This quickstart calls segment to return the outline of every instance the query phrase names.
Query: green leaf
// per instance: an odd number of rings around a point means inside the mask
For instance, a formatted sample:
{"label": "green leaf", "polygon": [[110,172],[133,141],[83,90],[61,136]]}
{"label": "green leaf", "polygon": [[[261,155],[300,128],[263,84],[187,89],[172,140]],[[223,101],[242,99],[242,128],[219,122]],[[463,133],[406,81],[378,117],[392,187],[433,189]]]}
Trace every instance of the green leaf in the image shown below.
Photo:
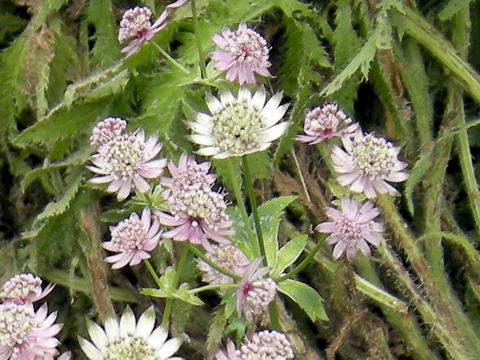
{"label": "green leaf", "polygon": [[311,287],[303,283],[290,279],[288,279],[277,284],[278,291],[289,297],[305,311],[312,321],[319,319],[324,321],[328,321],[328,317],[324,309],[322,302],[323,300],[319,294]]}
{"label": "green leaf", "polygon": [[69,207],[71,202],[74,198],[78,192],[83,178],[83,167],[77,167],[73,172],[73,179],[70,183],[62,196],[62,197],[59,201],[49,203],[44,209],[37,217],[35,220],[35,225],[41,221],[51,217],[59,215],[65,212]]}
{"label": "green leaf", "polygon": [[279,250],[278,255],[278,260],[274,269],[270,273],[271,277],[275,279],[276,277],[280,276],[285,269],[296,261],[303,251],[307,243],[308,235],[300,235],[290,240]]}
{"label": "green leaf", "polygon": [[271,173],[272,169],[272,161],[267,151],[257,152],[252,154],[246,155],[246,159],[248,162],[250,168],[255,170],[253,171],[252,176],[257,179],[264,179],[269,177]]}
{"label": "green leaf", "polygon": [[433,144],[429,144],[429,146],[422,150],[419,160],[417,160],[406,182],[404,194],[407,202],[407,206],[409,211],[413,216],[414,213],[414,208],[412,196],[415,187],[423,178],[426,173],[430,168],[432,160],[433,151],[435,147]]}
{"label": "green leaf", "polygon": [[[286,197],[278,197],[267,202],[258,207],[258,211],[265,249],[267,265],[272,269],[275,268],[278,260],[278,240],[277,242],[279,222],[284,210],[291,202],[295,200],[296,196],[288,196]],[[252,219],[253,224],[253,216]]]}
{"label": "green leaf", "polygon": [[441,21],[445,21],[448,20],[454,16],[455,14],[464,9],[467,8],[472,0],[450,0],[444,8],[439,12],[438,16]]}

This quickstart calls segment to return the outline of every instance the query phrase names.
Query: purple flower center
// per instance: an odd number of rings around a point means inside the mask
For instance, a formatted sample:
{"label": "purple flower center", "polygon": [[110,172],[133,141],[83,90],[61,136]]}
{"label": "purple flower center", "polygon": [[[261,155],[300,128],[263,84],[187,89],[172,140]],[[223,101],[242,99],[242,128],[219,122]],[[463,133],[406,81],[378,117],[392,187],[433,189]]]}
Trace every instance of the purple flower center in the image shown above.
{"label": "purple flower center", "polygon": [[350,243],[355,242],[358,238],[362,237],[362,229],[359,223],[355,220],[349,218],[345,216],[341,216],[341,217],[335,220],[336,230],[333,234],[334,236],[343,240],[350,244]]}
{"label": "purple flower center", "polygon": [[145,240],[146,236],[143,225],[140,219],[132,215],[131,217],[127,219],[120,222],[112,231],[112,237],[111,241],[118,247],[118,251],[126,251],[134,249],[141,248],[142,244]]}

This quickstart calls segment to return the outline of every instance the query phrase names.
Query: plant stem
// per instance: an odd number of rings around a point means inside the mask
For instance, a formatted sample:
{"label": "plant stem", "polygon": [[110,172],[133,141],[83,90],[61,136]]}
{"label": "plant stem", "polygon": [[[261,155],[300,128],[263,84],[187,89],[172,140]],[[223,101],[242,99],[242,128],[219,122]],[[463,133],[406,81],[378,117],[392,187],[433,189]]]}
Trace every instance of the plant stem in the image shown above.
{"label": "plant stem", "polygon": [[153,279],[158,287],[160,288],[161,286],[160,278],[159,277],[151,264],[148,259],[144,259],[143,262]]}
{"label": "plant stem", "polygon": [[175,67],[187,75],[191,74],[190,73],[188,70],[174,59],[162,48],[154,41],[152,41],[153,44],[160,53]]}
{"label": "plant stem", "polygon": [[225,160],[226,165],[227,169],[227,173],[230,180],[236,201],[238,207],[241,213],[245,226],[249,240],[251,250],[255,249],[255,251],[258,255],[260,253],[260,249],[259,249],[255,234],[253,232],[249,217],[246,209],[242,194],[241,187],[238,181],[236,176],[231,158]]}
{"label": "plant stem", "polygon": [[244,177],[245,186],[249,200],[252,213],[254,219],[258,242],[260,250],[261,255],[263,258],[263,262],[266,266],[266,254],[265,249],[258,211],[253,187],[253,183],[249,167],[248,160],[246,156],[242,156],[242,162],[245,176]]}
{"label": "plant stem", "polygon": [[205,262],[210,266],[221,273],[232,278],[235,282],[240,281],[241,277],[223,268],[206,257],[199,249],[194,246],[187,244],[188,247],[190,252],[191,252]]}
{"label": "plant stem", "polygon": [[204,62],[205,57],[202,49],[201,42],[199,35],[198,26],[198,18],[196,8],[196,0],[191,0],[191,4],[193,21],[195,36],[196,43],[199,59],[199,63],[201,71],[201,75],[202,79],[207,77],[207,72],[206,68],[205,61]]}
{"label": "plant stem", "polygon": [[[184,266],[188,256],[189,251],[189,247],[187,246],[188,247],[183,247],[177,267],[174,280],[172,286],[175,287],[177,286]],[[172,310],[173,298],[167,298],[166,300],[163,317],[162,320],[162,325],[166,327],[168,327],[169,320],[171,311]]]}
{"label": "plant stem", "polygon": [[212,284],[203,286],[190,290],[189,289],[189,293],[194,294],[205,291],[221,289],[228,288],[235,288],[239,287],[235,284],[231,284],[226,283],[222,284]]}
{"label": "plant stem", "polygon": [[295,166],[296,166],[300,181],[305,195],[308,202],[311,202],[311,199],[305,182],[299,163],[293,147],[292,146],[291,153],[292,157],[294,160]]}

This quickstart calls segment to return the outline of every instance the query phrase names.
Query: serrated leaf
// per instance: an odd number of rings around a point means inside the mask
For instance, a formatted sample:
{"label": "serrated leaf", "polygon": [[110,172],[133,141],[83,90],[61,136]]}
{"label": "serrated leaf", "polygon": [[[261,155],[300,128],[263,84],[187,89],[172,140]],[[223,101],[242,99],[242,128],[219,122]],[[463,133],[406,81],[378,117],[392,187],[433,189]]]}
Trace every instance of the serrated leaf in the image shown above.
{"label": "serrated leaf", "polygon": [[278,260],[274,269],[270,273],[271,277],[275,279],[276,277],[280,276],[285,269],[296,261],[303,251],[307,243],[308,235],[301,235],[289,240],[279,251],[278,254]]}
{"label": "serrated leaf", "polygon": [[422,179],[425,174],[430,168],[432,162],[431,158],[435,147],[433,143],[431,143],[423,150],[420,156],[419,160],[417,160],[406,182],[404,194],[407,202],[407,207],[409,211],[413,216],[414,213],[414,208],[412,196],[415,187]]}
{"label": "serrated leaf", "polygon": [[328,317],[324,309],[322,302],[323,300],[319,294],[312,288],[304,283],[289,279],[280,282],[277,286],[278,291],[289,297],[291,299],[305,311],[312,321],[319,319],[324,321],[328,321]]}
{"label": "serrated leaf", "polygon": [[[258,207],[258,213],[260,220],[260,225],[262,232],[265,250],[267,264],[271,269],[275,268],[278,260],[278,230],[280,219],[283,214],[284,210],[291,202],[295,200],[296,196],[289,196],[285,197],[278,197],[267,202]],[[252,218],[252,224],[253,222],[253,216]]]}
{"label": "serrated leaf", "polygon": [[62,196],[62,197],[59,201],[49,203],[40,214],[36,217],[34,224],[37,224],[41,221],[54,216],[57,216],[65,212],[69,207],[71,202],[76,195],[81,185],[83,177],[83,168],[75,168],[73,179],[70,183]]}

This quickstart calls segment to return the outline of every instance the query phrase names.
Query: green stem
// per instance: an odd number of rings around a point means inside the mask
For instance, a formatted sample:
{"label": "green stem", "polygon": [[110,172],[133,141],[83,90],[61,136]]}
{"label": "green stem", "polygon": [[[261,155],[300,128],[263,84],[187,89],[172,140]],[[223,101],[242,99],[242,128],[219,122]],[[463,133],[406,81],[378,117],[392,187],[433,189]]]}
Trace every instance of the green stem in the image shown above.
{"label": "green stem", "polygon": [[392,20],[398,28],[403,29],[429,51],[445,66],[457,77],[462,81],[462,84],[466,91],[474,98],[477,103],[480,103],[480,75],[460,56],[455,48],[449,41],[445,39],[443,35],[415,10],[414,10],[405,5],[404,10],[404,14],[397,12],[392,13]]}
{"label": "green stem", "polygon": [[233,163],[231,158],[225,160],[227,170],[227,174],[230,180],[236,201],[238,207],[241,213],[245,226],[249,240],[250,244],[249,248],[256,253],[259,254],[260,252],[256,238],[251,226],[250,219],[247,212],[243,198],[240,184],[235,173]]}
{"label": "green stem", "polygon": [[159,277],[151,264],[148,259],[144,259],[143,262],[149,272],[156,284],[160,289],[161,286],[161,282]]}
{"label": "green stem", "polygon": [[316,245],[313,248],[309,253],[298,266],[297,265],[294,269],[278,279],[277,282],[281,282],[287,279],[291,278],[300,272],[312,261],[315,256],[317,252],[322,246],[324,242],[326,235],[322,235],[321,239],[317,241]]}
{"label": "green stem", "polygon": [[[188,257],[189,249],[189,247],[184,247],[181,254],[177,267],[174,280],[172,286],[175,287],[177,286],[184,266]],[[168,328],[168,325],[173,303],[173,298],[167,298],[165,305],[164,312],[162,320],[162,325]]]}
{"label": "green stem", "polygon": [[231,278],[236,282],[238,282],[241,278],[241,277],[223,268],[217,264],[216,264],[209,259],[197,248],[189,244],[187,244],[188,247],[190,252],[191,252],[205,262],[210,266],[221,273]]}
{"label": "green stem", "polygon": [[201,71],[201,75],[202,79],[207,77],[207,72],[206,68],[205,61],[204,62],[205,57],[202,49],[201,42],[199,35],[198,26],[198,18],[196,8],[196,2],[195,0],[191,0],[191,4],[193,21],[195,36],[196,44],[199,57],[199,62]]}
{"label": "green stem", "polygon": [[175,67],[187,75],[191,74],[190,73],[188,70],[174,59],[162,48],[154,41],[152,41],[153,44],[160,53]]}
{"label": "green stem", "polygon": [[205,291],[221,289],[228,288],[236,288],[239,286],[236,284],[212,284],[208,285],[202,286],[188,291],[190,292],[188,293],[195,294]]}
{"label": "green stem", "polygon": [[256,232],[261,255],[263,258],[263,262],[266,266],[266,254],[260,222],[253,186],[253,182],[251,176],[247,157],[242,155],[242,161],[245,177],[244,175],[245,186],[249,200],[255,224]]}

